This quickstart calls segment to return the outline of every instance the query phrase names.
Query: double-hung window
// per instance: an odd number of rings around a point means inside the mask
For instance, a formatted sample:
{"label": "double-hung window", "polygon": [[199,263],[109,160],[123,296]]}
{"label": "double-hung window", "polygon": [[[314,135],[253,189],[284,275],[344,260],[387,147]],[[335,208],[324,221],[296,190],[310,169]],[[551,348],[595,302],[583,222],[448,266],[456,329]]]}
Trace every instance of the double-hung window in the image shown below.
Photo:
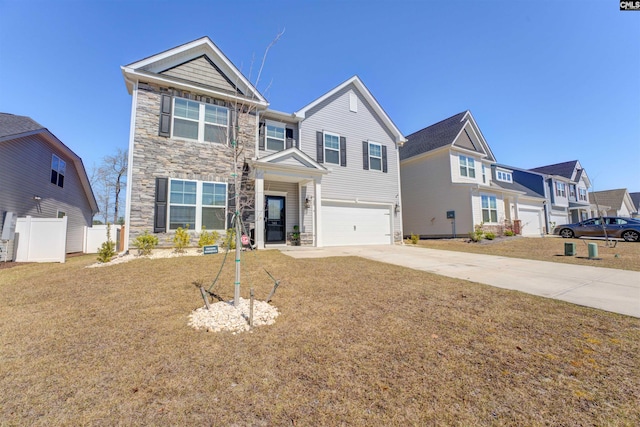
{"label": "double-hung window", "polygon": [[208,230],[224,230],[226,219],[226,198],[227,188],[225,183],[178,180],[172,179],[170,183],[169,212],[169,229],[174,230],[180,227],[185,229],[188,225],[191,230],[200,230],[203,226]]}
{"label": "double-hung window", "polygon": [[66,162],[64,161],[54,154],[52,155],[51,170],[51,178],[50,182],[60,187],[64,187],[64,181],[66,170]]}
{"label": "double-hung window", "polygon": [[561,182],[556,182],[556,196],[562,197],[566,197],[566,184]]}
{"label": "double-hung window", "polygon": [[192,139],[202,142],[227,143],[229,115],[229,110],[224,107],[215,105],[205,104],[194,101],[181,98],[175,98],[174,102],[173,131],[173,136],[183,138]]}
{"label": "double-hung window", "polygon": [[325,131],[324,136],[324,162],[327,163],[340,164],[340,139],[339,135],[329,133]]}
{"label": "double-hung window", "polygon": [[579,200],[583,201],[587,201],[587,190],[583,188],[579,188],[578,191],[579,196]]}
{"label": "double-hung window", "polygon": [[369,158],[369,169],[382,171],[382,148],[380,144],[373,143],[369,142],[369,148],[368,152]]}
{"label": "double-hung window", "polygon": [[575,199],[576,197],[576,186],[574,184],[570,184],[569,186],[570,196],[571,197]]}
{"label": "double-hung window", "polygon": [[281,151],[285,149],[285,127],[283,124],[274,122],[266,122],[266,150]]}
{"label": "double-hung window", "polygon": [[460,175],[466,177],[475,178],[475,162],[473,158],[462,155],[459,155],[460,169]]}
{"label": "double-hung window", "polygon": [[496,196],[483,195],[481,196],[482,210],[482,214],[483,222],[488,223],[497,223],[498,219],[497,211],[497,207]]}

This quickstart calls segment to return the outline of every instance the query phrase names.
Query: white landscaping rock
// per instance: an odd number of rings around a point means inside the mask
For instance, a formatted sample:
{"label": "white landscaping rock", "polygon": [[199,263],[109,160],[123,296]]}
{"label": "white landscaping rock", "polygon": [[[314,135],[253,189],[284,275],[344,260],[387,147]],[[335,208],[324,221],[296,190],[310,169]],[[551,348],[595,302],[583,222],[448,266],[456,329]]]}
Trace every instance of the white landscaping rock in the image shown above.
{"label": "white landscaping rock", "polygon": [[[199,308],[192,312],[189,316],[189,325],[197,330],[204,329],[210,332],[228,331],[235,332],[249,331],[249,323],[250,301],[240,297],[239,306],[234,308],[233,301],[225,302],[219,302],[210,305],[210,310],[205,307]],[[263,301],[254,301],[253,320],[253,326],[270,325],[274,323],[276,318],[279,314],[277,308]]]}

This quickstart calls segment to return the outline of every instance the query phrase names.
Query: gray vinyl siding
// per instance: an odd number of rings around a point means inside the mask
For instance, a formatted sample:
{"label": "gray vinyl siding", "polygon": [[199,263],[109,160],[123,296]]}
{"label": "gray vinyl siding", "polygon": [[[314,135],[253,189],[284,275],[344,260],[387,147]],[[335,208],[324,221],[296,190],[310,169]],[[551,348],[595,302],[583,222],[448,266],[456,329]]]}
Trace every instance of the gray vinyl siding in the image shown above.
{"label": "gray vinyl siding", "polygon": [[[67,253],[83,251],[84,227],[92,224],[92,211],[72,160],[66,157],[37,135],[25,137],[0,143],[0,179],[2,191],[0,191],[0,223],[3,219],[6,211],[16,212],[18,217],[31,216],[35,218],[56,218],[58,211],[64,211],[68,218],[68,223],[66,249]],[[66,171],[63,189],[50,182],[52,153],[56,155],[66,162]],[[35,195],[41,197],[40,201],[33,200]]]}
{"label": "gray vinyl siding", "polygon": [[236,92],[233,86],[229,83],[227,79],[222,76],[219,71],[208,62],[203,56],[194,60],[162,72],[161,74],[182,79],[196,83],[221,89],[231,92]]}
{"label": "gray vinyl siding", "polygon": [[265,181],[264,186],[265,195],[268,195],[270,191],[277,192],[286,192],[287,194],[285,200],[285,208],[286,232],[293,232],[293,225],[299,225],[298,198],[298,184],[296,183],[279,182],[271,181]]}
{"label": "gray vinyl siding", "polygon": [[[347,167],[342,167],[336,164],[322,163],[331,172],[322,178],[322,199],[335,199],[339,200],[396,204],[399,193],[398,153],[393,137],[354,85],[349,85],[307,112],[306,117],[301,126],[301,150],[316,160],[316,131],[325,131],[333,133],[346,138],[347,154]],[[387,147],[387,160],[388,172],[363,169],[363,141],[375,142]],[[357,112],[349,111],[349,92],[356,93],[358,100]],[[395,231],[399,233],[401,221],[394,219]]]}

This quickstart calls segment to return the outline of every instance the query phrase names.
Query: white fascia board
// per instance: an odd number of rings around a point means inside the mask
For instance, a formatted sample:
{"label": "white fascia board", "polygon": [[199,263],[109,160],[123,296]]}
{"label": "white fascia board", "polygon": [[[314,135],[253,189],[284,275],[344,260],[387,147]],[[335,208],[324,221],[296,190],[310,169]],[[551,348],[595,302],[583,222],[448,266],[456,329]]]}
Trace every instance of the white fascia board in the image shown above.
{"label": "white fascia board", "polygon": [[404,144],[407,140],[395,125],[377,101],[359,78],[358,76],[354,76],[323,95],[294,113],[295,116],[305,120],[307,111],[329,98],[350,84],[353,84],[363,95],[367,101],[372,107],[382,121],[395,137],[395,142],[400,146]]}
{"label": "white fascia board", "polygon": [[476,151],[471,150],[456,146],[452,145],[451,144],[450,148],[452,151],[459,152],[470,155],[471,156],[478,156],[482,159],[481,160],[486,158],[488,157],[486,153],[480,153]]}
{"label": "white fascia board", "polygon": [[[210,39],[206,36],[201,38],[130,64],[125,68],[137,70],[151,65],[155,63],[160,63],[167,62],[162,68],[164,69],[168,68],[172,65],[178,65],[183,62],[188,57],[192,59],[204,54],[208,54],[215,60],[220,60],[219,67],[227,77],[235,76],[234,83],[241,83],[241,88],[247,93],[251,92],[252,95],[258,99],[259,103],[267,104],[267,101],[251,83]],[[168,62],[173,57],[178,58],[174,64]],[[162,70],[156,70],[157,73]]]}
{"label": "white fascia board", "polygon": [[294,147],[292,147],[285,150],[277,152],[265,157],[259,159],[258,163],[262,165],[262,164],[271,163],[271,162],[287,156],[291,154],[295,157],[297,157],[309,163],[319,170],[328,171],[326,168],[318,163],[305,153]]}
{"label": "white fascia board", "polygon": [[268,106],[267,101],[256,100],[239,95],[235,95],[224,92],[218,91],[200,86],[182,82],[178,82],[170,78],[166,78],[160,75],[129,69],[122,67],[122,71],[124,75],[130,95],[132,92],[132,86],[130,90],[129,84],[141,81],[149,81],[164,86],[176,88],[196,92],[200,94],[205,94],[217,98],[242,103],[248,103],[265,110]]}
{"label": "white fascia board", "polygon": [[496,161],[496,159],[487,141],[470,111],[471,110],[467,110],[462,120],[467,119],[471,122],[473,131],[484,146],[489,156]]}
{"label": "white fascia board", "polygon": [[325,169],[324,170],[318,169],[308,168],[303,166],[287,165],[267,163],[264,163],[260,161],[254,161],[252,166],[256,169],[265,171],[284,172],[288,172],[292,176],[300,177],[319,176],[325,175],[329,173],[329,171]]}
{"label": "white fascia board", "polygon": [[296,116],[295,113],[289,113],[268,109],[262,113],[262,117],[264,117],[267,119],[282,120],[286,123],[294,123],[298,122],[302,120],[301,118]]}

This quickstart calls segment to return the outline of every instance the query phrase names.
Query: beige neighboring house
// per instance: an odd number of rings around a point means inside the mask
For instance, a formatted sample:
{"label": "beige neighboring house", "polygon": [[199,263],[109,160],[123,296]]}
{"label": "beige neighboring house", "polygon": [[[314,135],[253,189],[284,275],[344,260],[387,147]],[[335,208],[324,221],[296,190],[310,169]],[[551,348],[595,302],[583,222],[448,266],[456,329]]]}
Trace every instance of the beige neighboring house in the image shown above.
{"label": "beige neighboring house", "polygon": [[521,230],[524,235],[539,236],[544,233],[544,196],[514,181],[514,168],[498,164],[489,146],[470,111],[464,111],[407,136],[407,141],[400,150],[400,157],[403,215],[403,226],[406,234],[416,234],[425,238],[436,237],[465,236],[480,224],[484,230],[499,232],[516,224],[524,225]]}
{"label": "beige neighboring house", "polygon": [[600,215],[607,216],[612,216],[631,217],[638,213],[630,194],[625,187],[624,189],[606,190],[604,191],[590,192],[589,196],[591,201],[592,216],[596,217]]}
{"label": "beige neighboring house", "polygon": [[33,218],[56,218],[67,217],[66,253],[83,252],[84,226],[91,227],[93,215],[99,211],[81,158],[47,129],[29,117],[4,113],[0,114],[0,231],[8,211],[12,212],[19,218],[29,216]]}

